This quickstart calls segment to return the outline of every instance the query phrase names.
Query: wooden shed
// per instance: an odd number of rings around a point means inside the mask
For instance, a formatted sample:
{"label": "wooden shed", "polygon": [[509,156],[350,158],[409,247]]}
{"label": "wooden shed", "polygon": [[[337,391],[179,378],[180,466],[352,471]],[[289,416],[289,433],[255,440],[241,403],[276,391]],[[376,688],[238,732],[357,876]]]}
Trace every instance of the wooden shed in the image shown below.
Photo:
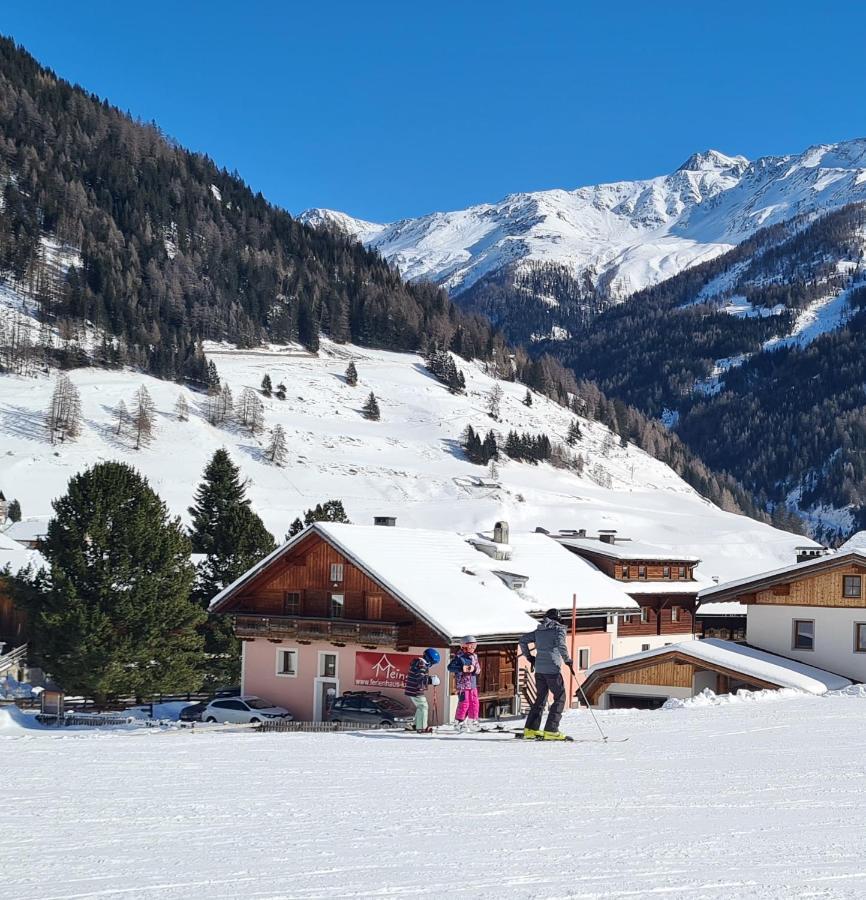
{"label": "wooden shed", "polygon": [[851,683],[847,678],[745,645],[721,640],[708,639],[688,641],[601,663],[590,670],[583,686],[590,704],[603,709],[622,708],[657,709],[670,699],[687,699],[708,690],[716,694],[733,693],[741,689],[749,690],[794,688],[816,694],[845,687]]}

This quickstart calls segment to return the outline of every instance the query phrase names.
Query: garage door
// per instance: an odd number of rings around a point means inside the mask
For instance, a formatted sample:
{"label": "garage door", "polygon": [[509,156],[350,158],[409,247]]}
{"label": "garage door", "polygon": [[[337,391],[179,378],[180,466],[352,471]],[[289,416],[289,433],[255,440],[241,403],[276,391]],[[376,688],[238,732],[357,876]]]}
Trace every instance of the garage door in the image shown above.
{"label": "garage door", "polygon": [[664,697],[655,697],[608,693],[608,708],[613,709],[644,709],[653,710],[658,709],[665,703],[668,698]]}

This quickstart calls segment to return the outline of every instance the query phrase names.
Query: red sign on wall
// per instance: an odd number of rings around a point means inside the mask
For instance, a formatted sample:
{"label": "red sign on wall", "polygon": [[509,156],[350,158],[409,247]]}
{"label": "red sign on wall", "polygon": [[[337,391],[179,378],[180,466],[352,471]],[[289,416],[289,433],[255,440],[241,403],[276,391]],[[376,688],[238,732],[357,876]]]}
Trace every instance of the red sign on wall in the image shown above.
{"label": "red sign on wall", "polygon": [[382,651],[375,652],[355,652],[355,681],[356,685],[378,688],[404,688],[411,662],[415,657],[410,654],[401,654]]}

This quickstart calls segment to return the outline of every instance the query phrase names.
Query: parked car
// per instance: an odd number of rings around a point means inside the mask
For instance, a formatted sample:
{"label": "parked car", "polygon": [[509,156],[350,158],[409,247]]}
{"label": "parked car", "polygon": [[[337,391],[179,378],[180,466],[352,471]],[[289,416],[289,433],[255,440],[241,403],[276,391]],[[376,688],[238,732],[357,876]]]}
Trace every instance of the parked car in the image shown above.
{"label": "parked car", "polygon": [[179,717],[180,722],[196,722],[201,721],[202,714],[210,701],[204,701],[189,704],[180,710]]}
{"label": "parked car", "polygon": [[330,712],[330,721],[337,722],[361,723],[381,727],[404,727],[414,721],[414,712],[394,699],[379,692],[346,692],[333,702]]}
{"label": "parked car", "polygon": [[271,702],[252,695],[245,695],[240,697],[215,699],[208,703],[201,716],[203,722],[212,723],[230,723],[237,724],[258,723],[265,720],[274,719],[292,720],[293,716],[285,708],[274,706]]}

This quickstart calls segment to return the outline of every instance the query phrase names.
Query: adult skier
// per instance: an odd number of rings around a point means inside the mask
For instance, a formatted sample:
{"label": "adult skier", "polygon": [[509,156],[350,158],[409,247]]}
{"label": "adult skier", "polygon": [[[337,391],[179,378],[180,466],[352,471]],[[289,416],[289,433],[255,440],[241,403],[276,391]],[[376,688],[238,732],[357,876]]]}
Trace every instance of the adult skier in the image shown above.
{"label": "adult skier", "polygon": [[441,658],[439,651],[434,648],[427,648],[422,655],[414,658],[410,664],[404,692],[411,700],[416,709],[414,729],[409,729],[421,734],[432,731],[428,726],[428,718],[429,706],[425,694],[429,685],[438,686],[440,682],[438,675],[428,673],[430,666],[438,664]]}
{"label": "adult skier", "polygon": [[[524,738],[551,740],[566,740],[566,736],[558,731],[565,703],[566,688],[561,672],[563,661],[573,673],[573,663],[566,646],[566,632],[561,623],[559,611],[554,608],[546,611],[544,618],[534,631],[524,635],[519,642],[521,652],[528,660],[535,673],[536,697],[527,717],[524,730]],[[553,697],[543,732],[539,728],[549,692]],[[535,654],[530,653],[529,644],[534,644]]]}

